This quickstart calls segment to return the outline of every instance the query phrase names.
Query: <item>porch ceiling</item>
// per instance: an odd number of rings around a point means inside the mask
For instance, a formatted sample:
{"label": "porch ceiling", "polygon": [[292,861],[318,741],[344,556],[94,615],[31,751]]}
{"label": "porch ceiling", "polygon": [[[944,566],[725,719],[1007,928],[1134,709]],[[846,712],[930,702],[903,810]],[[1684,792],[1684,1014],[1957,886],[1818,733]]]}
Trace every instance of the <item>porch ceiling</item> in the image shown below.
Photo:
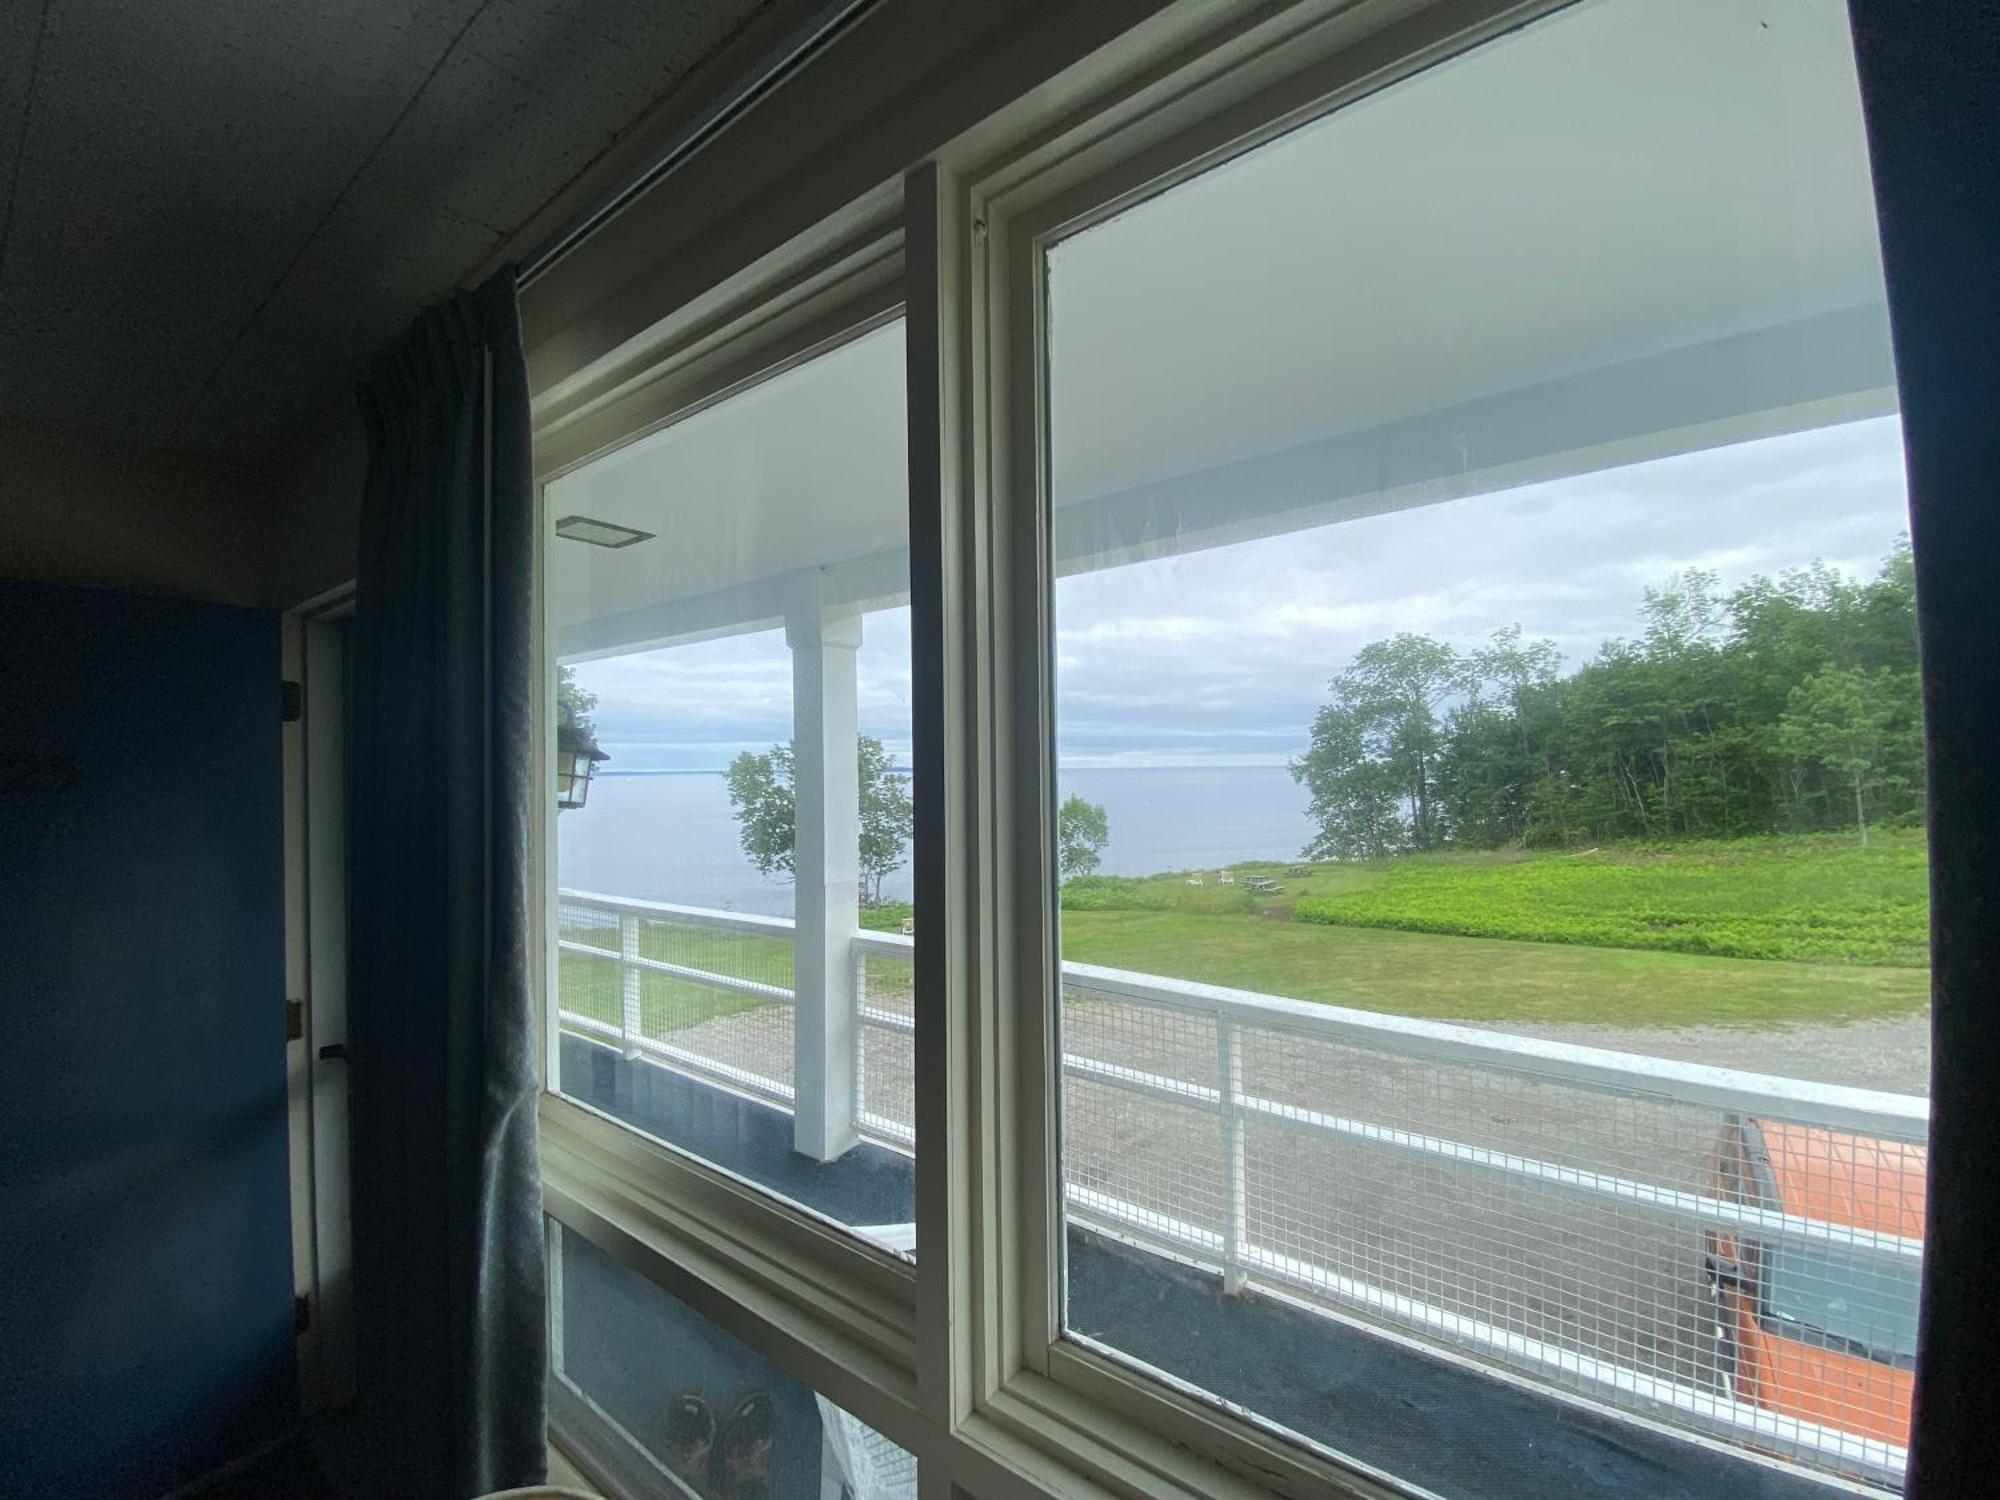
{"label": "porch ceiling", "polygon": [[[1052,466],[1060,566],[1091,567],[1894,410],[1893,378],[1863,130],[1843,4],[1598,0],[1375,97],[1061,244],[1051,255]],[[822,569],[832,594],[872,606],[902,598],[907,570],[903,339],[886,329],[629,448],[558,485],[553,506],[658,532],[658,539],[617,553],[561,542],[551,570],[563,654],[597,654],[773,623],[801,569]]]}

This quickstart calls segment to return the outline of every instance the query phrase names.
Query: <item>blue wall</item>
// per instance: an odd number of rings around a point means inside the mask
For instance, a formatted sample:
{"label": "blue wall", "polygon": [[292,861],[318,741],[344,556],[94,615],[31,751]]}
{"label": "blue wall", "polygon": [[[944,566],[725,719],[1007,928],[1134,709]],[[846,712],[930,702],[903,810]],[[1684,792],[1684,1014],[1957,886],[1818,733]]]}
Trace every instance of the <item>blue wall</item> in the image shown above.
{"label": "blue wall", "polygon": [[18,774],[23,754],[55,757],[76,771],[69,790],[12,787],[0,795],[0,1452],[0,1490],[9,1496],[150,1496],[208,1470],[282,1427],[295,1408],[284,1075],[280,668],[277,616],[266,612],[0,581],[0,754]]}

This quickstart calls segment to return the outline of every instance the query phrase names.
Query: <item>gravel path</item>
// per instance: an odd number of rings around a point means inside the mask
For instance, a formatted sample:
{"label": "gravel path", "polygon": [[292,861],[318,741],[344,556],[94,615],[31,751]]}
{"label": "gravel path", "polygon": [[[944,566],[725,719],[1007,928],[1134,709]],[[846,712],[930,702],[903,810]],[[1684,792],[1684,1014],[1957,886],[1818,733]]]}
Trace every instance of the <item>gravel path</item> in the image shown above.
{"label": "gravel path", "polygon": [[1929,1093],[1929,1016],[1927,1011],[1907,1016],[1830,1025],[1797,1025],[1767,1029],[1704,1026],[1688,1028],[1625,1028],[1595,1025],[1518,1025],[1483,1023],[1493,1030],[1785,1076],[1902,1093]]}

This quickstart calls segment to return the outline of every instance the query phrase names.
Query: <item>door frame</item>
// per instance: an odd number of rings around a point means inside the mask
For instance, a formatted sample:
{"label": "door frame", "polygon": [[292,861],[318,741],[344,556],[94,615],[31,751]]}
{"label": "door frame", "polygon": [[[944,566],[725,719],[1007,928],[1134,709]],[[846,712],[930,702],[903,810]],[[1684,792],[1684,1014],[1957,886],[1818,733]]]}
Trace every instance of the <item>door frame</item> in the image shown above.
{"label": "door frame", "polygon": [[283,734],[285,933],[285,1004],[299,1006],[300,1027],[287,1029],[287,1115],[295,1300],[300,1311],[297,1346],[300,1406],[306,1416],[350,1400],[355,1390],[347,1064],[342,1056],[322,1054],[347,1040],[347,930],[346,789],[347,637],[354,606],[354,586],[349,582],[284,613],[281,620],[281,667],[288,705]]}

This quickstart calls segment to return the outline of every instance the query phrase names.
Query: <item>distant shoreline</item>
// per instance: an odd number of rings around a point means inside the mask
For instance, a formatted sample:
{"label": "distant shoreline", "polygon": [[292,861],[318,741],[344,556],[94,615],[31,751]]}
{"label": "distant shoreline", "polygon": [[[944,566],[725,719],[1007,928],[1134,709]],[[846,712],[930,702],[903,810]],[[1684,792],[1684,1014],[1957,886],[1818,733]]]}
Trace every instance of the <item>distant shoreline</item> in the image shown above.
{"label": "distant shoreline", "polygon": [[[1121,773],[1204,773],[1238,771],[1289,771],[1289,763],[1269,764],[1171,765],[1149,766],[1057,766],[1058,773],[1090,774]],[[656,768],[612,769],[607,762],[594,772],[596,778],[660,776],[727,776],[727,768]],[[891,766],[892,774],[907,776],[914,774],[911,766]]]}

